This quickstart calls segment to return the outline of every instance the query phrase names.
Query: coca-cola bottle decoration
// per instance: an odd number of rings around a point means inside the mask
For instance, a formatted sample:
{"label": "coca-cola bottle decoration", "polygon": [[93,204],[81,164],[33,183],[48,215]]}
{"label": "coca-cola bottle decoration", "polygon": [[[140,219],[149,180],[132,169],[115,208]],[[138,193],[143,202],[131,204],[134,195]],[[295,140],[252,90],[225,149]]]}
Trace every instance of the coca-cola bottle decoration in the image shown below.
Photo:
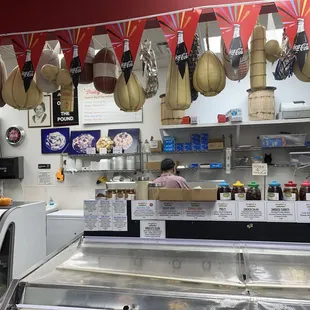
{"label": "coca-cola bottle decoration", "polygon": [[240,35],[240,25],[238,24],[234,24],[234,31],[232,40],[230,46],[229,51],[230,61],[232,65],[232,67],[235,72],[235,74],[238,70],[240,62],[243,56],[244,52],[243,44]]}
{"label": "coca-cola bottle decoration", "polygon": [[300,70],[302,70],[308,55],[309,47],[307,35],[304,28],[304,20],[303,18],[299,18],[297,19],[298,25],[298,27],[296,35],[294,41],[293,50],[296,56],[297,63],[299,67]]}
{"label": "coca-cola bottle decoration", "polygon": [[34,72],[33,65],[31,58],[31,50],[27,50],[26,53],[26,58],[21,74],[23,80],[25,92],[27,92],[30,86],[34,76]]}
{"label": "coca-cola bottle decoration", "polygon": [[70,73],[74,87],[77,88],[79,81],[80,75],[82,70],[81,65],[80,59],[78,53],[78,47],[79,46],[75,45],[73,47],[73,57],[71,61],[70,68]]}
{"label": "coca-cola bottle decoration", "polygon": [[132,55],[130,49],[129,43],[129,39],[124,39],[124,48],[121,61],[121,67],[122,71],[124,74],[126,85],[130,77],[131,72],[134,64]]}
{"label": "coca-cola bottle decoration", "polygon": [[175,62],[178,67],[180,73],[182,78],[184,77],[185,72],[186,64],[188,60],[188,54],[186,46],[184,42],[183,33],[183,31],[179,31],[177,32],[178,38],[175,55]]}

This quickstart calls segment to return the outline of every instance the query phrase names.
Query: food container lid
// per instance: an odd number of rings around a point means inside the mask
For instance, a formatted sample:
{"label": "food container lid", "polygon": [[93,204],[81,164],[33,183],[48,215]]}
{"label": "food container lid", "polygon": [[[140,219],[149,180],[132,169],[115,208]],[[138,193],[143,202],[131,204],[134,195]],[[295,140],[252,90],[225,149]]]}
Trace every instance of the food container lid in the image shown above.
{"label": "food container lid", "polygon": [[286,188],[287,187],[297,187],[297,184],[295,183],[292,182],[294,181],[289,181],[288,183],[284,184]]}
{"label": "food container lid", "polygon": [[161,183],[149,183],[149,185],[147,186],[152,187],[163,187]]}
{"label": "food container lid", "polygon": [[238,181],[232,185],[235,187],[242,187],[245,185],[239,181]]}
{"label": "food container lid", "polygon": [[302,184],[301,182],[301,186],[306,187],[310,187],[310,182],[307,180],[305,180]]}
{"label": "food container lid", "polygon": [[224,181],[218,184],[220,185],[217,186],[222,187],[229,187],[229,183],[228,183]]}
{"label": "food container lid", "polygon": [[137,181],[149,181],[149,177],[145,176],[141,176],[143,177],[139,177],[138,176]]}
{"label": "food container lid", "polygon": [[259,187],[259,183],[258,185],[255,181],[251,181],[248,185],[250,187],[254,187],[255,188]]}
{"label": "food container lid", "polygon": [[281,186],[281,183],[278,182],[274,180],[270,183],[269,182],[269,186],[273,186],[277,187]]}

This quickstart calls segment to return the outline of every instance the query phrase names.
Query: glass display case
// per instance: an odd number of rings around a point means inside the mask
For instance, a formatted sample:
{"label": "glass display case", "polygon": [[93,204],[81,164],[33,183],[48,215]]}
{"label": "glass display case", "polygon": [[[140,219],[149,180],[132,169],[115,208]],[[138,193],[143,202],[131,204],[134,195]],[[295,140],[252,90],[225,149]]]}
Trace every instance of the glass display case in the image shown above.
{"label": "glass display case", "polygon": [[309,285],[310,281],[310,245],[205,241],[178,240],[144,241],[137,239],[88,237],[73,243],[53,257],[47,259],[26,276],[13,282],[2,302],[2,310],[13,309],[61,310],[70,309],[114,309],[125,310],[152,309],[181,310],[254,309],[269,309],[277,307],[291,309],[310,309]]}

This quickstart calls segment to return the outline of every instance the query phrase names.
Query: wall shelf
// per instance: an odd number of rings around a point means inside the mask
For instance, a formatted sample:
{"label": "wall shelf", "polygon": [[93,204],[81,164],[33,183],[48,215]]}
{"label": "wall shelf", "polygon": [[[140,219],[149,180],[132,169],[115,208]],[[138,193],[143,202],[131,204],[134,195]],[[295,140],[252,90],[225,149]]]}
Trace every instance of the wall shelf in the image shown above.
{"label": "wall shelf", "polygon": [[223,149],[215,149],[217,150],[213,150],[195,151],[182,151],[164,152],[158,152],[144,153],[144,155],[157,155],[174,154],[201,154],[213,152],[222,152],[225,150]]}
{"label": "wall shelf", "polygon": [[290,150],[295,149],[310,149],[310,147],[308,146],[302,145],[304,146],[295,146],[277,147],[273,147],[265,148],[257,146],[241,147],[237,147],[233,148],[233,151],[239,152],[243,152],[260,151],[269,151],[282,149],[286,149]]}
{"label": "wall shelf", "polygon": [[88,170],[69,171],[66,171],[65,169],[64,173],[67,174],[84,173],[113,173],[120,172],[136,173],[137,170],[92,170],[88,169]]}
{"label": "wall shelf", "polygon": [[138,153],[119,153],[113,154],[115,153],[99,154],[71,154],[63,153],[62,156],[68,156],[73,158],[80,157],[85,158],[93,157],[102,158],[113,157],[124,156],[124,157],[131,156],[135,156],[140,154]]}

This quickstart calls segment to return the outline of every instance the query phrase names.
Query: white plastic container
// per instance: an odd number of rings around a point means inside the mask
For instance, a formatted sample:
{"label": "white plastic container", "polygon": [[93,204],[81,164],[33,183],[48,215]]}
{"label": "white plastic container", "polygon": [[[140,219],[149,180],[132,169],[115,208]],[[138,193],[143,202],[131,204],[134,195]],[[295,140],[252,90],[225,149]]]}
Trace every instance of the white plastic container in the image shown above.
{"label": "white plastic container", "polygon": [[135,157],[133,156],[128,156],[126,159],[126,169],[129,170],[135,170]]}
{"label": "white plastic container", "polygon": [[109,159],[101,159],[99,165],[99,169],[102,170],[111,170],[111,160]]}

